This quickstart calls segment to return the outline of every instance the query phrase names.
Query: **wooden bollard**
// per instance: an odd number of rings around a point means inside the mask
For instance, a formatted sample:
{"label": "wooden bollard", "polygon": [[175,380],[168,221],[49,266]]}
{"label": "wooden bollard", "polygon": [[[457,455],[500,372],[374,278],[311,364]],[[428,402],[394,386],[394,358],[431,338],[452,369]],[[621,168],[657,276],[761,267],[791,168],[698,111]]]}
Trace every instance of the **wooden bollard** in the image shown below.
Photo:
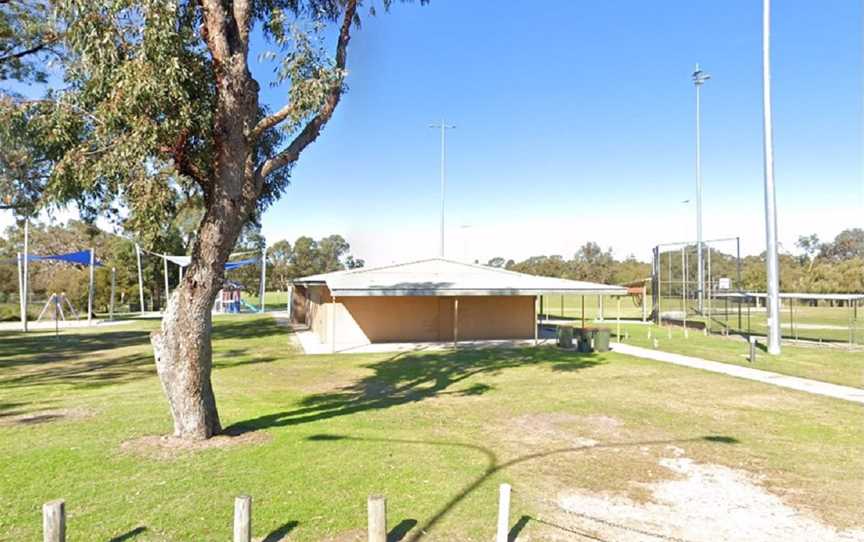
{"label": "wooden bollard", "polygon": [[62,500],[55,500],[43,504],[43,542],[65,542],[65,502]]}
{"label": "wooden bollard", "polygon": [[499,492],[498,514],[496,542],[508,542],[509,532],[510,506],[511,486],[505,483],[500,485]]}
{"label": "wooden bollard", "polygon": [[251,497],[246,495],[242,495],[235,498],[234,511],[233,538],[233,542],[251,542]]}
{"label": "wooden bollard", "polygon": [[367,502],[368,514],[368,538],[369,542],[387,542],[386,502],[386,497],[379,495],[370,495]]}
{"label": "wooden bollard", "polygon": [[749,342],[749,353],[748,360],[752,363],[756,361],[756,352],[757,338],[751,335]]}

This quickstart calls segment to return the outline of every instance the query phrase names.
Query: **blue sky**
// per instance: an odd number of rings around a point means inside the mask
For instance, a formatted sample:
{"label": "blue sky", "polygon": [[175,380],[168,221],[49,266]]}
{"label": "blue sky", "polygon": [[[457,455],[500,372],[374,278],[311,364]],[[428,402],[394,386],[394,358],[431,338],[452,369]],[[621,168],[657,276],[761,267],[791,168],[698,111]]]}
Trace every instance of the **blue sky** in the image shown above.
{"label": "blue sky", "polygon": [[[690,77],[696,61],[713,76],[703,90],[703,155],[705,238],[741,236],[744,252],[755,253],[764,248],[761,99],[761,2],[754,0],[699,1],[555,1],[522,3],[487,0],[432,0],[429,5],[396,4],[390,12],[367,18],[349,48],[349,90],[320,139],[304,153],[294,171],[292,188],[262,218],[267,240],[342,233],[352,244],[355,254],[374,264],[438,255],[440,135],[427,125],[443,117],[458,127],[448,135],[447,257],[487,260],[496,255],[518,259],[539,254],[570,255],[588,239],[647,261],[654,243],[695,238],[695,207],[680,202],[694,198],[694,90]],[[781,243],[792,252],[798,235],[815,232],[829,239],[845,227],[864,227],[864,174],[862,170],[862,3],[852,0],[774,1],[773,50],[776,175]],[[253,71],[262,82],[264,102],[275,108],[282,104],[286,90],[266,87],[271,67],[254,61]]]}
{"label": "blue sky", "polygon": [[[292,189],[263,219],[268,238],[343,232],[361,256],[376,264],[437,254],[439,135],[426,126],[442,116],[458,127],[448,134],[447,256],[486,259],[496,255],[519,258],[541,253],[571,254],[588,239],[647,260],[654,242],[695,238],[695,208],[680,201],[694,198],[694,89],[689,77],[696,62],[713,75],[703,91],[703,148],[705,237],[741,236],[745,251],[758,253],[764,245],[761,122],[761,3],[752,0],[635,2],[549,1],[507,9],[499,0],[434,0],[428,5],[398,4],[386,15],[369,18],[355,35],[349,53],[349,89],[328,129],[295,167]],[[792,251],[798,234],[815,232],[829,239],[841,229],[864,224],[864,180],[862,176],[862,17],[860,1],[775,1],[773,53],[776,173],[781,241]],[[279,103],[281,91],[267,91],[268,102]]]}

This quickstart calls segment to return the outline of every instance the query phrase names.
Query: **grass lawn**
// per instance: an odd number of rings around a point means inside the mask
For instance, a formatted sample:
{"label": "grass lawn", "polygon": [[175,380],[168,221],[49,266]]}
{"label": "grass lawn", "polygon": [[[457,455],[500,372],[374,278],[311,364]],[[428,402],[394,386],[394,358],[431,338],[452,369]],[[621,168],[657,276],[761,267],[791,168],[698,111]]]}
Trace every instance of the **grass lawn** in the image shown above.
{"label": "grass lawn", "polygon": [[[724,336],[717,334],[706,336],[699,330],[690,330],[686,339],[682,327],[668,326],[663,327],[621,324],[622,335],[626,332],[628,336],[627,343],[645,347],[653,347],[648,337],[649,329],[658,342],[658,349],[674,353],[693,356],[715,361],[739,365],[854,387],[864,388],[864,348],[857,346],[851,349],[843,345],[789,344],[782,344],[782,353],[779,357],[770,356],[761,349],[757,349],[757,360],[751,364],[746,357],[749,351],[747,339],[737,335]],[[615,331],[615,322],[603,324]],[[764,338],[759,342],[764,346]]]}
{"label": "grass lawn", "polygon": [[568,534],[556,529],[555,496],[563,491],[613,492],[640,501],[649,500],[645,484],[676,476],[657,465],[673,445],[695,461],[740,469],[763,477],[760,484],[789,504],[837,527],[863,526],[864,436],[860,406],[704,372],[611,354],[580,355],[549,348],[402,354],[303,356],[292,350],[287,332],[266,314],[215,318],[214,383],[223,423],[241,437],[231,446],[158,455],[135,444],[138,437],[168,433],[172,429],[147,342],[156,321],[141,321],[114,328],[65,333],[58,341],[49,334],[0,333],[0,539],[29,540],[39,539],[41,503],[54,498],[66,498],[69,540],[226,540],[230,538],[233,497],[242,493],[253,495],[253,535],[272,542],[288,534],[291,540],[351,540],[365,530],[365,498],[373,492],[388,496],[388,519],[412,540],[425,531],[432,540],[489,540],[494,536],[497,484],[507,481],[514,486],[512,519],[525,518],[523,534],[540,540]]}

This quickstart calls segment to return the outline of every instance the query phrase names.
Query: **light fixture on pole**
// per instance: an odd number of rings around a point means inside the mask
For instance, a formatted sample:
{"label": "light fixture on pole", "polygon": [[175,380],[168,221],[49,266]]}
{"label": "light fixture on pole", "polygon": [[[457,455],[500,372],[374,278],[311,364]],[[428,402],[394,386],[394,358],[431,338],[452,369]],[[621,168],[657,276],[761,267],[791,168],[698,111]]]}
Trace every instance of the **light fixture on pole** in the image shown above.
{"label": "light fixture on pole", "polygon": [[771,97],[770,42],[770,0],[763,0],[762,72],[763,80],[763,153],[766,238],[767,299],[768,321],[768,353],[774,355],[781,354],[780,337],[779,266],[778,258],[776,202],[774,179],[773,148],[773,127]]}
{"label": "light fixture on pole", "polygon": [[700,315],[703,310],[703,259],[702,242],[703,238],[702,227],[702,199],[703,185],[701,167],[701,86],[712,76],[702,71],[697,63],[692,76],[695,88],[696,98],[696,179],[697,188],[696,201],[697,225],[697,278],[696,282],[697,298],[697,308]]}
{"label": "light fixture on pole", "polygon": [[441,145],[440,183],[441,200],[440,234],[440,252],[439,256],[443,259],[445,248],[445,201],[446,179],[446,129],[455,129],[455,125],[449,125],[442,119],[439,124],[430,124],[429,127],[432,128],[440,129]]}

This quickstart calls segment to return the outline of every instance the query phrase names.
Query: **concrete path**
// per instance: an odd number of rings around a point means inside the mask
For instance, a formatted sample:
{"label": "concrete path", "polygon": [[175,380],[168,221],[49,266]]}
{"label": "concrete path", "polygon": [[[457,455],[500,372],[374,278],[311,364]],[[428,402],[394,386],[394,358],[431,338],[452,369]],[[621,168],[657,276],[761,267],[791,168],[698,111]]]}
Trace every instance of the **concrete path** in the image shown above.
{"label": "concrete path", "polygon": [[813,394],[854,402],[864,405],[864,389],[833,384],[756,369],[713,361],[619,343],[614,343],[611,348],[617,353],[704,370],[755,381]]}

